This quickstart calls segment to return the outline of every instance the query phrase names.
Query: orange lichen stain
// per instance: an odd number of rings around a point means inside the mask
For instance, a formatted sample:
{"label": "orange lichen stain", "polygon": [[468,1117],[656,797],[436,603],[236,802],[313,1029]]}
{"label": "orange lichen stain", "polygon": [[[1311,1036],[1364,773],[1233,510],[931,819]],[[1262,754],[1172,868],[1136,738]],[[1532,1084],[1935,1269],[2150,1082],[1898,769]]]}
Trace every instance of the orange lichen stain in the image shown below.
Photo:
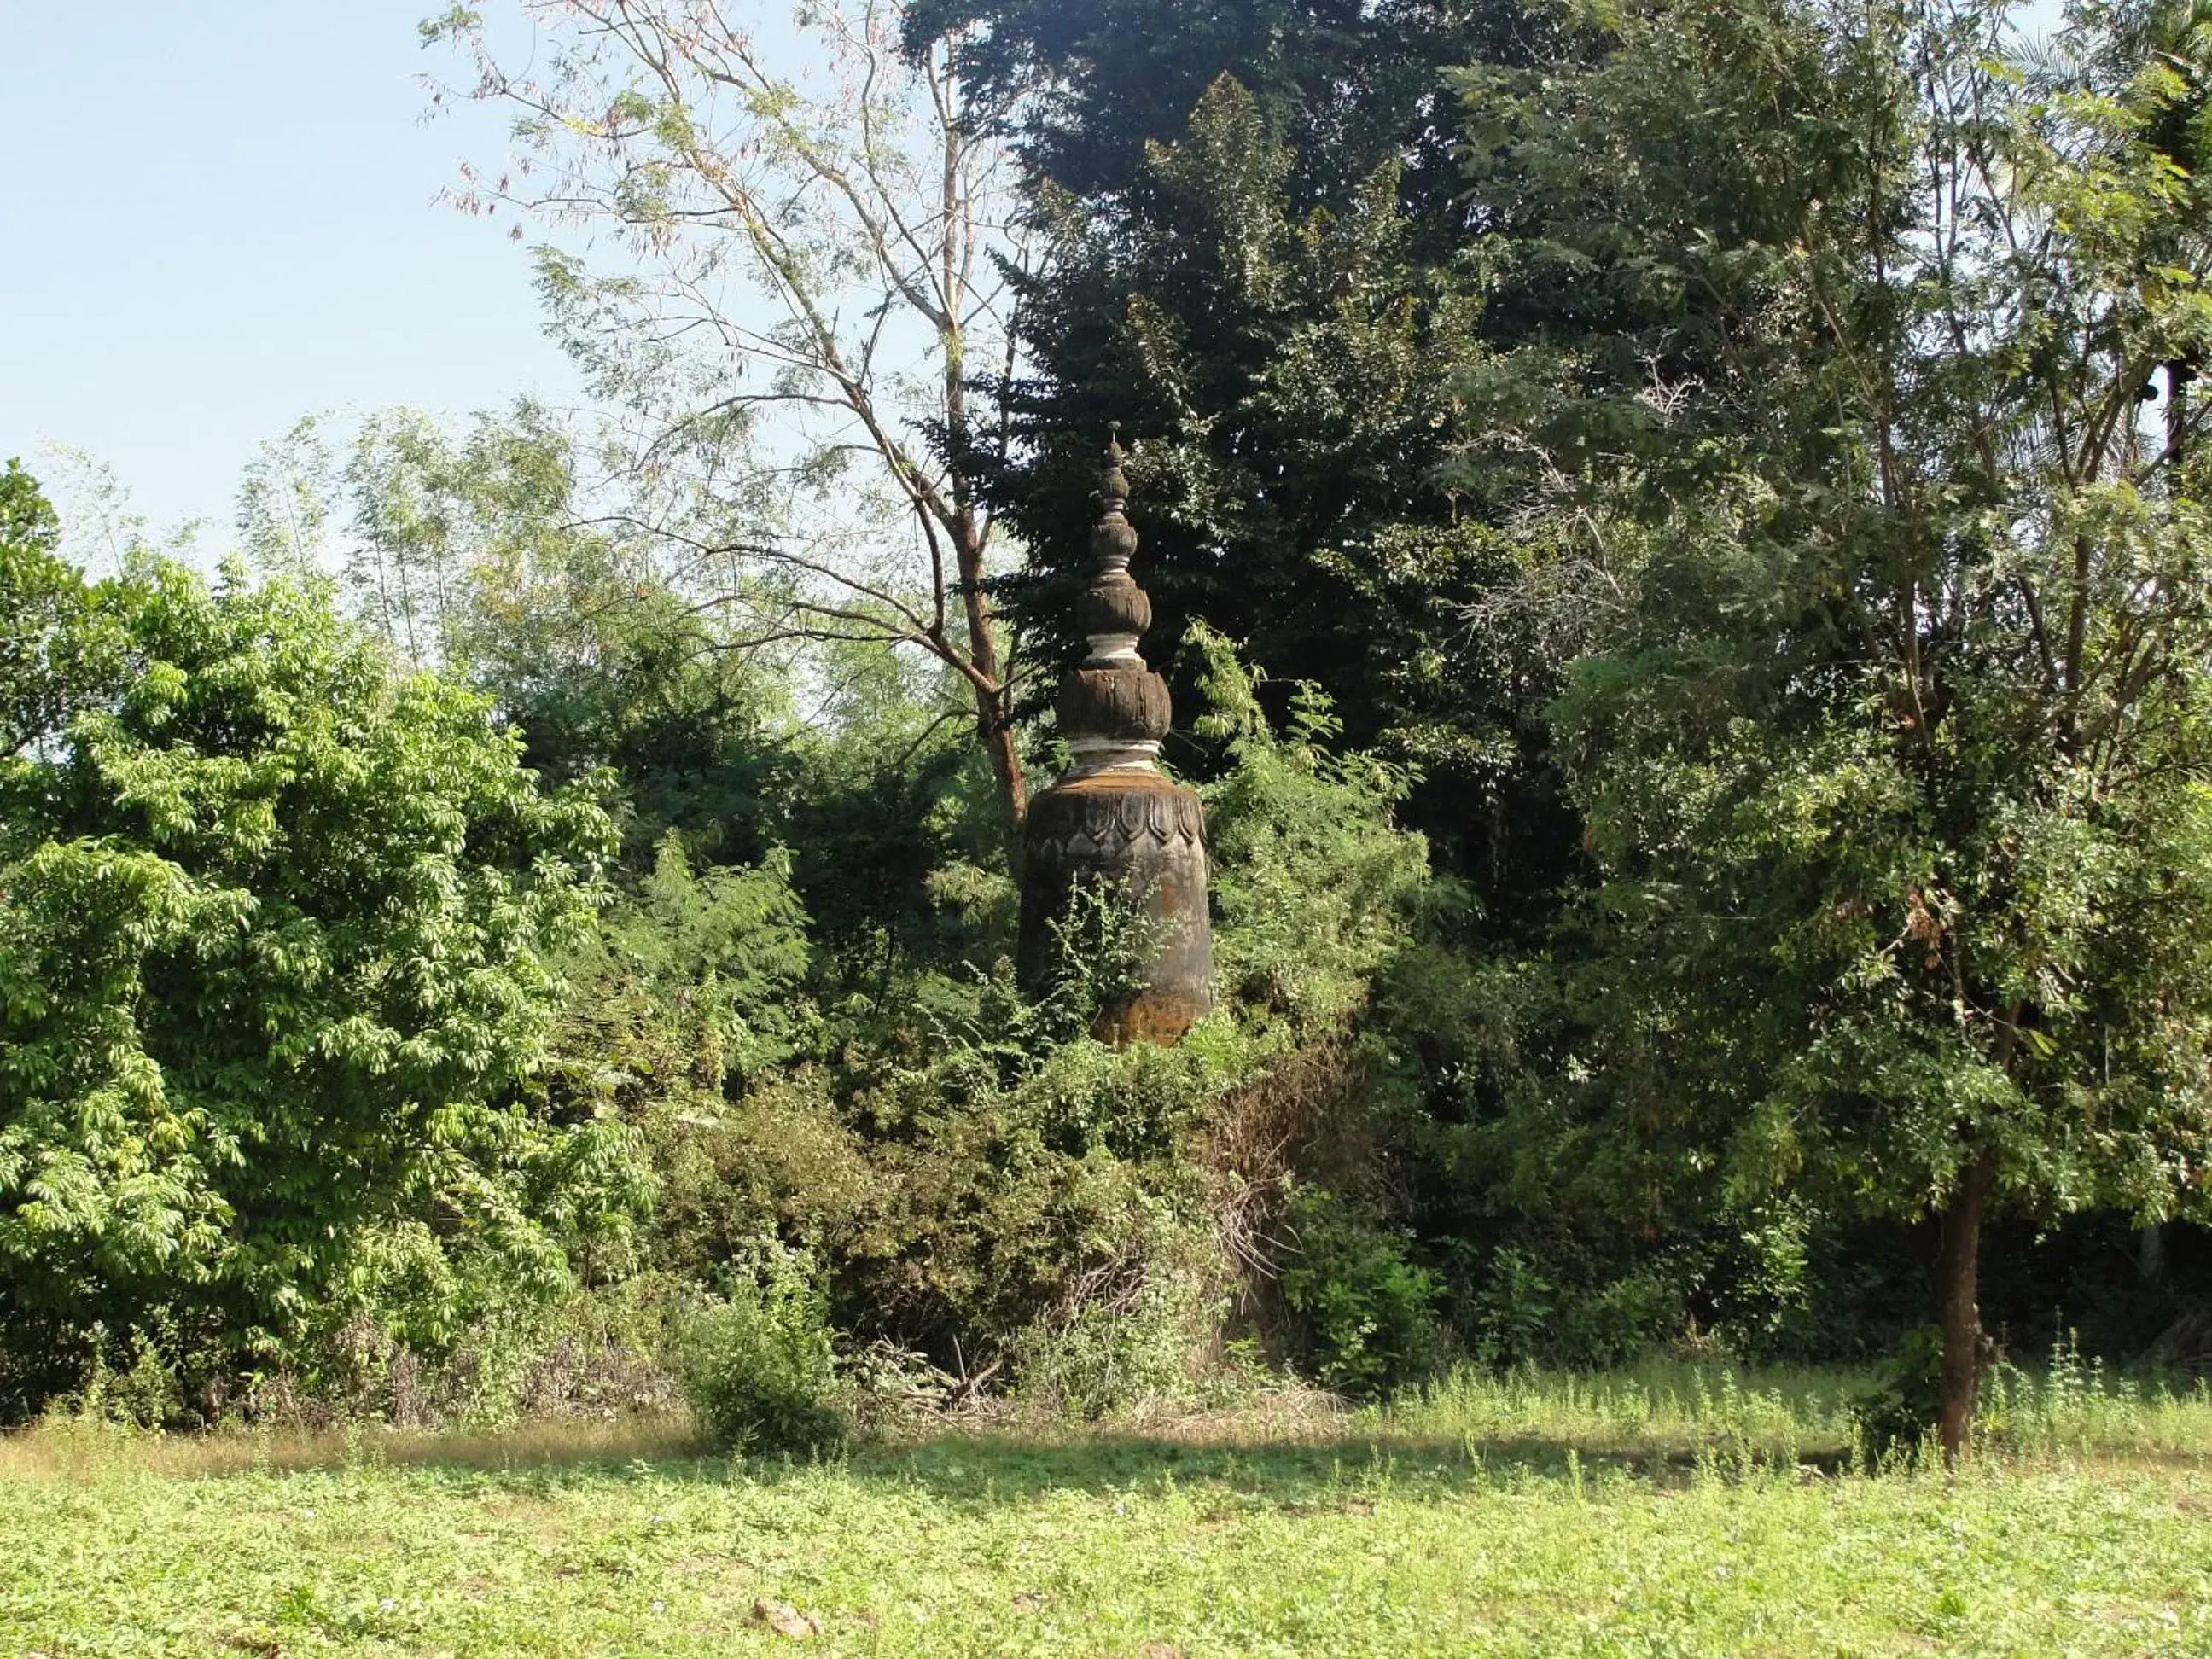
{"label": "orange lichen stain", "polygon": [[1093,1027],[1093,1036],[1099,1041],[1121,1047],[1139,1042],[1169,1047],[1180,1039],[1206,1011],[1204,999],[1184,993],[1146,993],[1122,1007],[1102,1012]]}

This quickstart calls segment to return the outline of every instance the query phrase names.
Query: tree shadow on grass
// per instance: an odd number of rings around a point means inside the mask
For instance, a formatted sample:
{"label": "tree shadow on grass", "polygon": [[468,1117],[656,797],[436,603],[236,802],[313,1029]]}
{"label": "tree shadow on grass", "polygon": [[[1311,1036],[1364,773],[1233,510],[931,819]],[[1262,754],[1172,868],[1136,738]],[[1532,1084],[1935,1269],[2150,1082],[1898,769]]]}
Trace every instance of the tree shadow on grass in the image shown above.
{"label": "tree shadow on grass", "polygon": [[[951,1433],[909,1446],[862,1446],[846,1453],[839,1466],[852,1479],[916,1486],[940,1500],[984,1506],[1072,1492],[1090,1494],[1205,1492],[1231,1510],[1240,1507],[1314,1513],[1370,1505],[1378,1494],[1437,1496],[1477,1487],[1601,1485],[1622,1479],[1662,1486],[1685,1484],[1695,1475],[1699,1458],[1694,1451],[1621,1452],[1588,1449],[1567,1442],[1528,1437],[1474,1443],[1451,1439],[1346,1437],[1314,1440],[1196,1443],[1164,1437],[1104,1434],[1078,1439],[1033,1437],[1003,1431]],[[750,1459],[743,1467],[750,1480],[774,1480],[799,1474],[807,1466],[786,1461]],[[1723,1472],[1745,1466],[1715,1463]]]}
{"label": "tree shadow on grass", "polygon": [[[682,1415],[599,1420],[556,1419],[483,1432],[372,1430],[149,1437],[52,1426],[0,1436],[0,1476],[75,1482],[126,1468],[186,1479],[379,1468],[504,1484],[634,1474],[685,1484],[785,1484],[819,1479],[826,1469],[852,1481],[916,1488],[940,1502],[983,1508],[1061,1494],[1197,1494],[1221,1514],[1358,1512],[1382,1494],[1437,1498],[1478,1488],[1542,1491],[1633,1483],[1646,1489],[1680,1490],[1704,1474],[1730,1481],[1835,1475],[1851,1466],[1849,1452],[1827,1445],[1791,1451],[1720,1437],[1620,1447],[1561,1435],[1478,1437],[1364,1431],[1223,1434],[1210,1425],[1197,1432],[946,1424],[934,1433],[890,1441],[860,1440],[819,1459],[758,1454],[735,1458],[705,1447]],[[2116,1449],[2094,1459],[2113,1468],[2202,1468],[2197,1452]],[[1984,1455],[2003,1464],[2035,1455],[1993,1446]]]}

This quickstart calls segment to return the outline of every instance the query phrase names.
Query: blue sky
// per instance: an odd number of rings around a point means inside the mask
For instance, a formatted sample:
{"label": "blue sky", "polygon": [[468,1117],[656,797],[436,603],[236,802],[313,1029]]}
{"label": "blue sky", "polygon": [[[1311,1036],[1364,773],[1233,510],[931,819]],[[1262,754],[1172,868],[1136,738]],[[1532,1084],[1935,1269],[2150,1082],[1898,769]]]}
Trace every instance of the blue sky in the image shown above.
{"label": "blue sky", "polygon": [[[9,163],[0,203],[0,451],[52,471],[45,445],[76,446],[110,465],[159,532],[190,517],[211,520],[220,546],[242,465],[301,415],[407,404],[456,415],[530,393],[563,405],[580,396],[576,374],[541,330],[525,245],[507,240],[504,221],[470,219],[436,202],[464,157],[490,162],[504,150],[501,117],[472,106],[426,124],[422,73],[459,73],[449,55],[422,52],[414,27],[433,0],[82,0],[78,4],[8,5],[0,43],[0,154]],[[2032,29],[2053,20],[2057,0],[2029,0],[2023,19]]]}
{"label": "blue sky", "polygon": [[8,159],[0,226],[0,457],[20,453],[34,469],[47,442],[81,447],[111,464],[157,529],[198,515],[228,530],[239,472],[256,446],[305,413],[403,403],[455,412],[503,404],[520,392],[572,402],[578,383],[560,350],[542,335],[525,245],[507,240],[504,219],[471,220],[434,201],[465,155],[489,161],[503,149],[499,118],[475,107],[423,125],[428,95],[412,77],[459,66],[419,47],[414,27],[433,0],[85,0],[76,4],[0,6],[0,155]]}

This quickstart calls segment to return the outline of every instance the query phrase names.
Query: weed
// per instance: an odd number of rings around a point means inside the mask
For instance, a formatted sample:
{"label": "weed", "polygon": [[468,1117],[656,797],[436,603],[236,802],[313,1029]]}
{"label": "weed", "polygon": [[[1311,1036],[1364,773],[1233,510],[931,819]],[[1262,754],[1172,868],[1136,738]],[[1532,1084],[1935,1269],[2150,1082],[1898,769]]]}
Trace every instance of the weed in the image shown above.
{"label": "weed", "polygon": [[694,1413],[715,1443],[732,1449],[758,1452],[813,1452],[836,1443],[846,1431],[827,1306],[811,1256],[770,1242],[757,1249],[749,1269],[732,1276],[725,1296],[690,1307],[678,1320],[674,1344],[675,1367]]}

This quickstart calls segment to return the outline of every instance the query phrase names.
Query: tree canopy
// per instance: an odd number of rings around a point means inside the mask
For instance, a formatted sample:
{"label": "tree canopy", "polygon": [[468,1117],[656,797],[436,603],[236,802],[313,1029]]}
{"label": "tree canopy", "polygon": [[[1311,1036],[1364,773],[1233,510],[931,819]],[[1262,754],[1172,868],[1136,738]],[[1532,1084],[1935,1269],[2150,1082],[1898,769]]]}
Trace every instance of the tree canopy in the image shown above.
{"label": "tree canopy", "polygon": [[636,1195],[619,1171],[619,1125],[549,1122],[531,1109],[523,1086],[543,1056],[559,998],[552,954],[589,921],[608,823],[589,798],[542,792],[480,695],[430,673],[394,676],[380,652],[313,590],[250,584],[234,569],[214,586],[176,565],[143,560],[112,580],[86,586],[41,552],[51,520],[16,495],[5,550],[11,612],[44,605],[46,623],[11,640],[11,703],[40,712],[5,760],[0,961],[7,1056],[0,1096],[0,1240],[10,1320],[173,1328],[183,1341],[251,1346],[337,1311],[379,1274],[415,1278],[427,1327],[459,1317],[459,1280],[484,1267],[550,1282],[566,1275],[561,1240],[544,1228],[532,1188],[596,1177],[616,1211]]}

